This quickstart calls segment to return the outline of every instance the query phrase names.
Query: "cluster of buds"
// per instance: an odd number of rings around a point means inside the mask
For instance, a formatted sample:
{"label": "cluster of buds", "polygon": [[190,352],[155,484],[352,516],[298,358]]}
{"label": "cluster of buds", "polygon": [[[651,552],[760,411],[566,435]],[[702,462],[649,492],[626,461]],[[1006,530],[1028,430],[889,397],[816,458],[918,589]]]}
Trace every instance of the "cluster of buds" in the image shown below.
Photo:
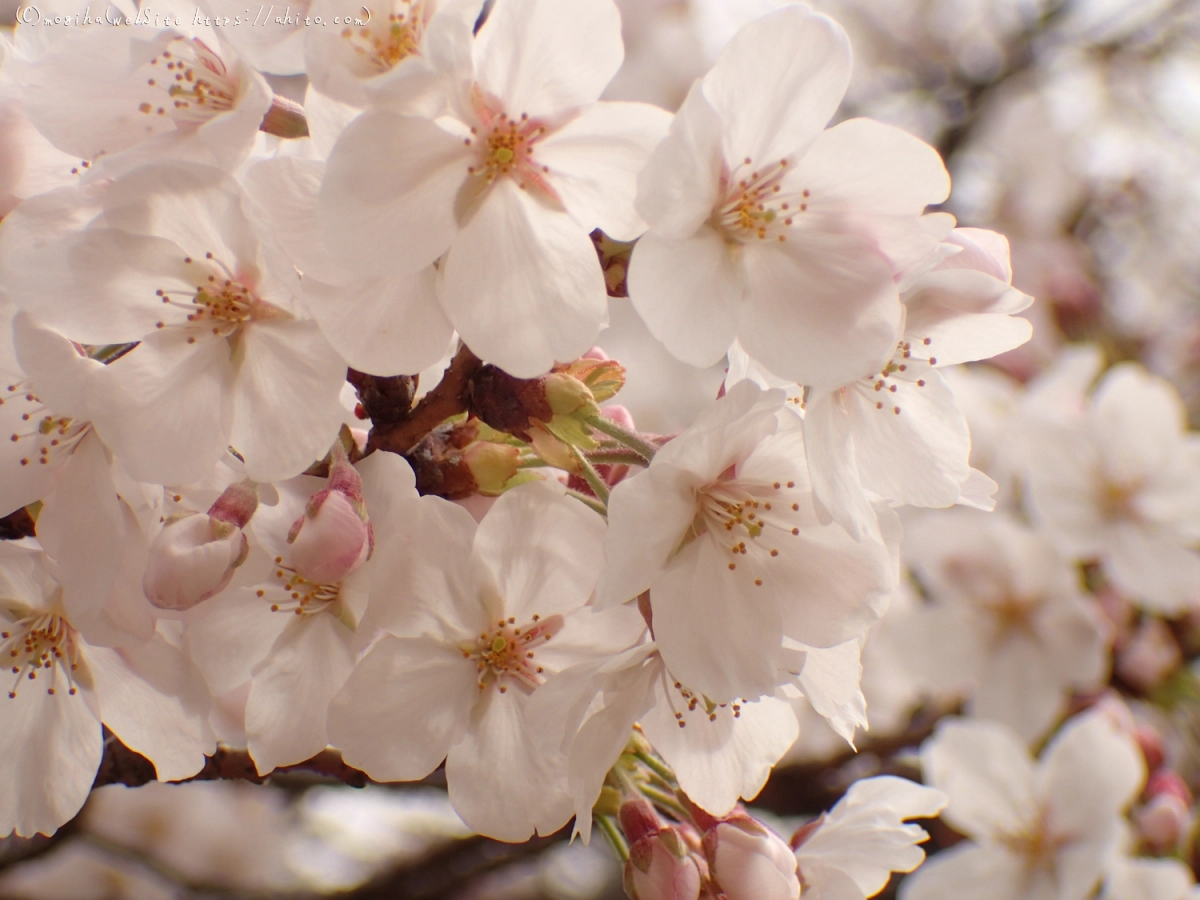
{"label": "cluster of buds", "polygon": [[249,543],[243,530],[256,510],[258,503],[257,487],[253,482],[245,481],[228,487],[205,514],[192,510],[171,515],[150,546],[147,565],[143,580],[143,591],[153,605],[164,610],[185,611],[216,595],[228,585],[248,555]]}
{"label": "cluster of buds", "polygon": [[521,444],[476,419],[459,419],[436,427],[405,456],[414,470],[418,491],[424,495],[435,495],[454,500],[466,498],[476,494],[493,497],[534,477],[530,472],[521,469]]}

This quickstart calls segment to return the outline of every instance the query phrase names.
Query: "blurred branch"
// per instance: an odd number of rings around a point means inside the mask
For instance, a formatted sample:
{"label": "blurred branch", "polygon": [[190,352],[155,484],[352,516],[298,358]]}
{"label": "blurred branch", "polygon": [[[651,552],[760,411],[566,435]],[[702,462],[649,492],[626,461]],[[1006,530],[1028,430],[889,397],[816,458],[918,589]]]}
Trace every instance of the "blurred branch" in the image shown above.
{"label": "blurred branch", "polygon": [[334,895],[335,900],[429,900],[455,896],[475,880],[490,872],[535,856],[569,836],[569,829],[565,828],[552,835],[535,837],[521,844],[509,844],[478,836],[460,840],[433,853],[416,863],[398,868],[356,889]]}
{"label": "blurred branch", "polygon": [[[362,787],[371,782],[365,773],[346,764],[338,751],[330,749],[322,751],[310,759],[294,765],[280,767],[267,775],[259,775],[253,761],[246,750],[218,747],[215,753],[207,758],[205,765],[197,774],[182,781],[241,780],[262,784],[273,775],[297,772],[311,773],[354,787]],[[157,779],[152,762],[126,746],[113,736],[106,743],[104,754],[92,788],[113,784],[137,787]]]}

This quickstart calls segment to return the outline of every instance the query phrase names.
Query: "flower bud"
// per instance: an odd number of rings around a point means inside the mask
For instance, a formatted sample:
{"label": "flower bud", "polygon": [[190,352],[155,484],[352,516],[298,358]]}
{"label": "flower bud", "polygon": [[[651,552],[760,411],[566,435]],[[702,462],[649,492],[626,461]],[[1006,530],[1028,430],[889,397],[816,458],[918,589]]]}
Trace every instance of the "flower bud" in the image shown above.
{"label": "flower bud", "polygon": [[1156,772],[1150,777],[1145,792],[1149,799],[1146,803],[1134,812],[1133,818],[1139,834],[1150,850],[1157,854],[1170,854],[1180,847],[1191,826],[1191,794],[1181,777],[1173,771],[1164,769]]}
{"label": "flower bud", "polygon": [[477,492],[486,496],[497,496],[518,482],[513,481],[520,475],[520,451],[516,446],[486,441],[476,441],[464,448],[462,455],[475,483]]}
{"label": "flower bud", "polygon": [[1134,687],[1147,691],[1159,685],[1182,664],[1182,655],[1179,645],[1170,629],[1162,620],[1152,618],[1144,621],[1124,646],[1118,651],[1116,669],[1121,678]]}
{"label": "flower bud", "polygon": [[373,534],[362,495],[360,477],[348,460],[340,444],[335,444],[327,487],[311,496],[301,517],[294,522],[289,532],[288,543],[292,545],[290,561],[297,574],[316,584],[335,584],[348,576],[370,557],[373,550]]}
{"label": "flower bud", "polygon": [[229,584],[237,567],[245,560],[249,549],[247,538],[237,525],[197,512],[191,512],[169,519],[150,546],[147,565],[143,579],[143,590],[150,603],[161,609],[181,611],[190,609],[220,592]]}
{"label": "flower bud", "polygon": [[700,870],[684,841],[674,828],[667,827],[639,839],[631,845],[629,860],[625,864],[624,885],[626,892],[632,900],[699,900],[702,881]]}
{"label": "flower bud", "polygon": [[760,823],[746,814],[736,814],[718,823],[704,834],[704,847],[712,877],[729,900],[796,900],[800,895],[801,886],[797,873],[797,859],[788,844]]}

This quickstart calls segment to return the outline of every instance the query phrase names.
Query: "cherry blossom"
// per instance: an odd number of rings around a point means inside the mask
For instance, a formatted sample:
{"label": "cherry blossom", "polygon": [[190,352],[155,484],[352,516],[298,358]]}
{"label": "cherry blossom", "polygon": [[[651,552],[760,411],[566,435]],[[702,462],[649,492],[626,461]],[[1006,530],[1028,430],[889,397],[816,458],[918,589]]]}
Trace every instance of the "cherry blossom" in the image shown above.
{"label": "cherry blossom", "polygon": [[1099,687],[1107,669],[1107,634],[1097,609],[1081,592],[1078,574],[1042,537],[997,511],[989,516],[965,511],[918,521],[906,534],[906,550],[915,574],[933,602],[899,622],[895,644],[906,667],[937,691],[965,689],[971,714],[1001,722],[1030,742],[1042,736],[1065,712],[1073,690],[1085,691]]}
{"label": "cherry blossom", "polygon": [[823,388],[859,378],[885,356],[898,340],[902,312],[894,277],[933,251],[942,222],[931,228],[919,218],[926,206],[946,198],[949,179],[936,151],[905,133],[867,119],[854,119],[822,132],[841,100],[851,74],[848,42],[840,26],[803,6],[794,4],[750,23],[728,44],[710,73],[693,87],[664,140],[639,176],[637,208],[650,227],[634,252],[629,273],[630,297],[650,329],[677,357],[698,366],[716,363],[737,337],[749,354],[779,376]]}
{"label": "cherry blossom", "polygon": [[[563,763],[533,739],[526,712],[530,697],[556,670],[627,647],[644,627],[635,610],[621,609],[598,614],[587,605],[599,572],[604,522],[585,506],[565,496],[561,485],[537,481],[503,493],[478,526],[464,509],[434,498],[425,498],[421,535],[407,555],[391,547],[392,564],[384,577],[399,592],[377,620],[394,633],[378,641],[350,676],[328,711],[330,736],[349,762],[379,780],[410,780],[424,777],[444,759],[451,802],[470,827],[500,839],[517,841],[561,827],[572,814]],[[380,555],[390,552],[380,533]]]}
{"label": "cherry blossom", "polygon": [[467,28],[447,29],[447,46],[434,65],[454,86],[446,113],[435,121],[382,108],[368,111],[349,125],[330,155],[317,206],[326,242],[335,255],[355,258],[364,275],[412,274],[442,257],[438,272],[441,305],[453,326],[474,351],[518,377],[537,375],[588,350],[606,319],[606,289],[588,233],[598,227],[615,239],[634,239],[646,227],[632,207],[636,173],[666,129],[668,116],[652,106],[595,102],[621,61],[619,15],[611,0],[581,0],[568,6],[548,0],[498,0],[474,40]]}
{"label": "cherry blossom", "polygon": [[184,655],[159,636],[117,650],[94,642],[71,615],[66,601],[71,589],[58,580],[55,563],[34,545],[4,542],[0,546],[0,653],[11,668],[13,681],[0,701],[0,753],[6,761],[0,781],[0,834],[51,833],[77,813],[89,793],[102,753],[101,722],[124,742],[151,760],[160,780],[176,780],[197,773],[214,744],[207,722],[209,697]]}
{"label": "cherry blossom", "polygon": [[830,647],[857,636],[881,613],[883,598],[895,583],[896,526],[888,510],[881,511],[889,544],[853,540],[839,525],[819,523],[805,467],[801,422],[785,410],[782,391],[763,392],[750,382],[738,384],[700,416],[694,425],[660,450],[646,471],[622,482],[611,493],[606,551],[607,566],[597,593],[602,606],[627,601],[649,588],[656,640],[668,668],[689,688],[720,703],[774,693],[783,654],[782,635],[810,647]]}
{"label": "cherry blossom", "polygon": [[1140,789],[1146,773],[1139,749],[1106,712],[1096,711],[1071,719],[1046,748],[1036,765],[1018,736],[999,724],[976,720],[945,720],[922,750],[922,765],[928,780],[950,797],[944,819],[972,839],[935,857],[902,885],[903,900],[948,900],[987,885],[988,897],[998,900],[1083,900],[1093,894],[1120,839],[1122,813]]}
{"label": "cherry blossom", "polygon": [[[134,476],[148,481],[185,484],[198,478],[232,443],[245,459],[250,476],[264,481],[301,472],[330,445],[343,415],[339,399],[345,365],[295,303],[296,276],[264,252],[241,209],[240,188],[217,169],[182,163],[161,163],[140,168],[114,183],[104,194],[103,211],[83,231],[69,233],[42,252],[71,262],[58,292],[40,288],[36,270],[43,260],[35,254],[9,282],[15,302],[78,341],[101,343],[140,341],[138,347],[104,368],[89,393],[92,422]],[[276,428],[259,428],[264,416],[281,415]]]}

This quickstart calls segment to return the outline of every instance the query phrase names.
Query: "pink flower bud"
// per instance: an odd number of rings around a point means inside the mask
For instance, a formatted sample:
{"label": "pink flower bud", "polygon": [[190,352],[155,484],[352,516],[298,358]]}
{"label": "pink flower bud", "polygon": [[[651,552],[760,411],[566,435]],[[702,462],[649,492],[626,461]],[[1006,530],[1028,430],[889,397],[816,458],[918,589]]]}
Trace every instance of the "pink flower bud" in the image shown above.
{"label": "pink flower bud", "polygon": [[800,895],[801,886],[797,873],[798,863],[793,851],[783,839],[749,816],[740,814],[719,822],[705,834],[704,845],[712,876],[728,900],[796,900]]}
{"label": "pink flower bud", "polygon": [[297,574],[316,584],[335,584],[347,577],[369,558],[373,551],[374,539],[361,489],[361,480],[339,444],[335,444],[327,487],[311,496],[305,508],[305,513],[292,524],[287,540],[292,546],[290,561]]}
{"label": "pink flower bud", "polygon": [[1117,673],[1128,683],[1142,690],[1151,690],[1163,681],[1182,664],[1182,654],[1178,643],[1170,629],[1162,620],[1150,618],[1144,621],[1130,639],[1118,652],[1116,666]]}
{"label": "pink flower bud", "polygon": [[1155,796],[1148,802],[1134,812],[1133,818],[1139,834],[1150,850],[1158,855],[1174,852],[1179,847],[1190,829],[1191,821],[1191,813],[1188,805],[1175,793],[1163,793]]}
{"label": "pink flower bud", "polygon": [[699,900],[702,881],[700,870],[685,842],[675,829],[668,827],[635,841],[630,848],[630,857],[625,866],[624,877],[625,890],[632,900]]}
{"label": "pink flower bud", "polygon": [[158,608],[180,611],[190,609],[220,592],[229,584],[237,567],[245,560],[249,548],[247,538],[238,526],[194,511],[169,520],[152,542],[143,581],[143,590],[150,602]]}

